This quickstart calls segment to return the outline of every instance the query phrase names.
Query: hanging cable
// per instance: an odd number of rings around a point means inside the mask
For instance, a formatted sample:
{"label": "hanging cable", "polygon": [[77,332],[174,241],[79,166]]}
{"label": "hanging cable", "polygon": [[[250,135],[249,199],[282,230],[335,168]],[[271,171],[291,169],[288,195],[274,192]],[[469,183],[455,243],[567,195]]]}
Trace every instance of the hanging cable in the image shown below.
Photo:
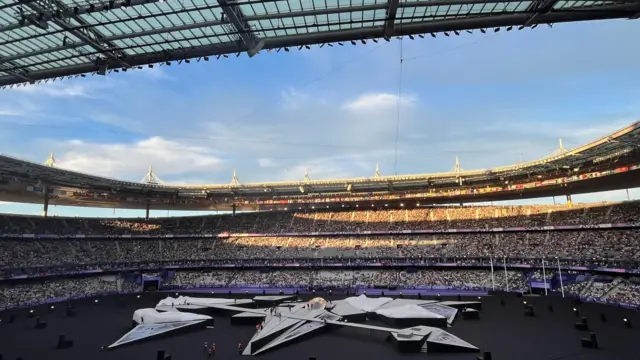
{"label": "hanging cable", "polygon": [[402,102],[403,68],[403,39],[401,36],[400,40],[399,51],[399,73],[398,86],[397,109],[397,114],[396,125],[395,140],[394,163],[394,174],[397,175],[398,148],[399,138],[399,127],[401,115]]}

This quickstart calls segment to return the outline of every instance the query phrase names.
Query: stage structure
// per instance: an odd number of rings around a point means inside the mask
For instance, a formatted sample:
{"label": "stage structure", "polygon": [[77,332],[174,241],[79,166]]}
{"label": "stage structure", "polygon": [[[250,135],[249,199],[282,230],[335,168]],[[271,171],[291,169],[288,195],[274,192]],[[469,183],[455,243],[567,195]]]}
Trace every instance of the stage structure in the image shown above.
{"label": "stage structure", "polygon": [[289,0],[279,1],[218,0],[188,2],[177,7],[171,1],[155,0],[98,0],[89,2],[77,0],[6,0],[0,7],[0,87],[75,76],[100,75],[139,70],[145,67],[187,64],[193,61],[208,61],[212,58],[239,56],[244,53],[251,57],[264,52],[310,49],[314,46],[346,46],[405,36],[412,40],[417,37],[456,36],[476,30],[481,33],[529,29],[542,25],[566,22],[639,17],[640,5],[636,0],[604,1],[588,0],[582,1],[536,0],[532,1],[476,0],[403,1],[395,0],[379,1],[365,0],[357,2],[342,0],[331,2],[315,0],[303,2]]}
{"label": "stage structure", "polygon": [[[194,311],[228,312],[232,314],[231,323],[235,325],[242,324],[250,324],[256,326],[256,332],[248,342],[244,350],[243,355],[258,355],[323,331],[329,331],[343,327],[362,329],[370,334],[382,332],[387,339],[395,344],[400,352],[476,352],[479,348],[442,329],[452,326],[458,309],[467,308],[481,309],[481,302],[441,302],[430,300],[416,300],[383,298],[370,298],[363,295],[330,302],[322,298],[316,298],[306,302],[283,302],[292,296],[257,296],[251,300],[185,297],[173,298],[169,297],[160,301],[154,309],[141,309],[134,312],[134,322],[140,324],[129,333],[115,343],[110,348],[164,334],[170,331],[205,322],[208,316],[188,313]],[[412,324],[401,328],[382,327],[358,323],[376,315],[397,325]],[[252,305],[263,304],[267,302],[280,302],[269,308],[248,308]],[[148,321],[153,321],[153,325],[146,325]]]}
{"label": "stage structure", "polygon": [[139,309],[134,312],[133,319],[134,328],[107,348],[111,349],[143,340],[147,340],[179,331],[192,330],[195,328],[205,327],[213,318],[209,316],[196,314],[185,312],[174,311],[170,312],[159,312],[154,309]]}

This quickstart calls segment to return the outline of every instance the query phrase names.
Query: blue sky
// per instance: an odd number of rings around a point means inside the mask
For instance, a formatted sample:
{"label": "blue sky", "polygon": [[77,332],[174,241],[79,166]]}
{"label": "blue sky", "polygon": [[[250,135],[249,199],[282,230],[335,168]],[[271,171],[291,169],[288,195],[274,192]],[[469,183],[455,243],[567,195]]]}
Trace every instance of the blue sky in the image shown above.
{"label": "blue sky", "polygon": [[[165,183],[229,183],[235,168],[240,182],[291,180],[303,179],[306,168],[313,179],[372,176],[378,163],[383,175],[451,171],[457,155],[464,170],[487,168],[544,157],[557,150],[559,137],[569,149],[607,134],[640,118],[640,63],[640,43],[629,41],[640,36],[637,21],[619,20],[614,21],[565,24],[520,31],[464,34],[457,36],[398,41],[327,47],[299,51],[263,53],[249,60],[245,55],[206,62],[157,67],[146,70],[57,82],[3,91],[0,98],[0,152],[41,163],[54,151],[60,167],[119,179],[141,181],[150,165]],[[51,211],[62,216],[113,216],[113,209],[56,208]],[[39,206],[0,203],[0,212],[36,214],[42,210]],[[576,197],[576,201],[625,200],[625,191]],[[115,216],[141,216],[143,211],[116,210]],[[399,103],[398,161],[394,156]],[[630,196],[635,199],[639,192],[632,189]]]}

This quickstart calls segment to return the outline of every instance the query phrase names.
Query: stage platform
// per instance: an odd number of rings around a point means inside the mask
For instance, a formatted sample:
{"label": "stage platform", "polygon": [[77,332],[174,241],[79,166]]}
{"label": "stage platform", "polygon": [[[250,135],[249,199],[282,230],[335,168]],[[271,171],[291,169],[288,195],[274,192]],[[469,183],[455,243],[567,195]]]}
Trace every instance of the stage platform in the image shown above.
{"label": "stage platform", "polygon": [[[3,321],[0,325],[0,353],[6,359],[87,360],[156,359],[156,350],[164,350],[175,359],[204,359],[203,343],[216,343],[217,349],[216,357],[220,359],[238,359],[237,344],[242,341],[245,346],[256,333],[255,325],[245,326],[231,325],[225,311],[217,316],[214,329],[205,327],[108,351],[100,350],[122,337],[130,329],[132,313],[137,309],[154,307],[165,294],[144,293],[139,299],[136,295],[101,298],[97,304],[91,299],[73,302],[77,310],[75,318],[65,316],[66,304],[56,304],[53,310],[50,305],[33,308],[35,314],[48,323],[47,329],[34,330],[34,319],[27,316],[29,309],[1,313]],[[445,331],[485,351],[491,351],[494,360],[526,360],[555,359],[590,360],[637,359],[637,339],[640,335],[640,312],[597,304],[579,304],[553,297],[530,297],[525,300],[536,308],[536,318],[524,318],[522,299],[515,296],[504,297],[504,307],[499,296],[483,297],[481,317],[478,321],[457,321]],[[396,340],[386,341],[392,333],[383,331],[369,330],[365,327],[330,326],[332,331],[318,331],[300,341],[291,341],[285,345],[258,354],[262,360],[305,359],[313,357],[319,360],[327,360],[351,358],[373,360],[393,360],[432,357],[439,360],[474,360],[478,354],[458,353],[445,353],[434,355],[400,353],[392,343]],[[581,348],[580,339],[585,333],[573,329],[577,318],[571,309],[577,306],[581,315],[588,318],[590,330],[598,334],[599,350]],[[62,350],[54,350],[59,334],[74,341],[74,347]],[[365,325],[372,329],[388,329],[382,323],[369,319]],[[634,328],[625,328],[621,318],[627,318],[634,324]],[[425,341],[427,351],[434,350],[435,342]],[[16,315],[15,323],[7,323],[9,314]],[[549,304],[553,305],[554,312],[547,311]],[[601,314],[607,318],[606,323],[600,320]],[[332,303],[342,298],[334,295]],[[321,322],[306,322],[315,326]],[[445,301],[457,299],[444,297]]]}

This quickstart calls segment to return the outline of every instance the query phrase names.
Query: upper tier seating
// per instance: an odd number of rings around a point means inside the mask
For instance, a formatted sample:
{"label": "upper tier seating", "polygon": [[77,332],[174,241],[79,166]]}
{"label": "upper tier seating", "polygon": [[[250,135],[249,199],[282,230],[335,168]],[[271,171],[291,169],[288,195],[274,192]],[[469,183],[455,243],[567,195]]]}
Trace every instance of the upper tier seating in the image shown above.
{"label": "upper tier seating", "polygon": [[598,203],[588,204],[577,204],[570,208],[565,205],[490,206],[439,207],[433,208],[407,208],[388,210],[352,210],[336,212],[311,211],[285,212],[239,213],[235,215],[161,218],[146,220],[132,219],[102,219],[49,217],[6,215],[0,216],[0,234],[110,235],[139,234],[161,235],[172,234],[258,233],[263,234],[327,232],[398,231],[433,229],[437,230],[456,229],[476,229],[518,227],[536,227],[566,225],[591,225],[617,223],[640,223],[640,202],[626,202],[611,204]]}

